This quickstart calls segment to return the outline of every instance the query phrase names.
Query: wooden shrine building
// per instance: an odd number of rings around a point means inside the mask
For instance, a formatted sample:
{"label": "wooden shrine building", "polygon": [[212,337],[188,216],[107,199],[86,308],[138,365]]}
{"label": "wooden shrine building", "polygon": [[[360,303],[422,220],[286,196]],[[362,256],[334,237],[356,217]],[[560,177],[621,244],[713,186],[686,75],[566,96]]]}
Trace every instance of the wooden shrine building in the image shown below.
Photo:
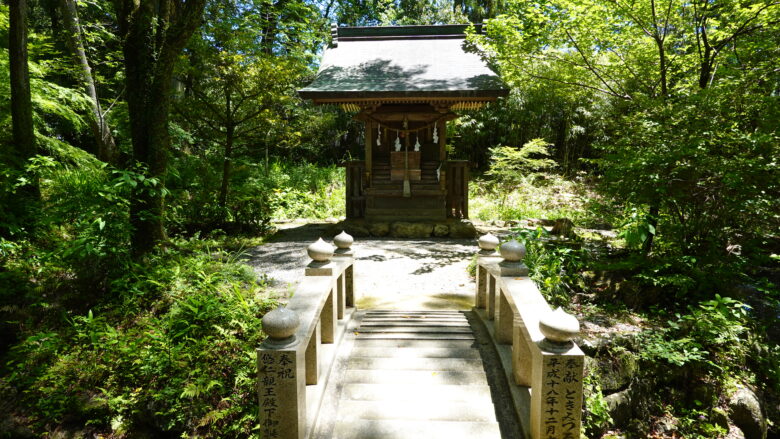
{"label": "wooden shrine building", "polygon": [[447,159],[446,122],[457,117],[456,111],[476,108],[508,93],[507,89],[476,53],[469,53],[464,49],[466,25],[438,25],[433,26],[353,27],[334,27],[331,45],[325,50],[320,68],[314,81],[298,92],[302,98],[311,99],[317,104],[337,104],[346,110],[356,112],[355,118],[365,122],[365,160],[347,162],[347,189],[346,194],[347,218],[383,221],[434,221],[468,217],[468,186],[469,172],[467,162]]}

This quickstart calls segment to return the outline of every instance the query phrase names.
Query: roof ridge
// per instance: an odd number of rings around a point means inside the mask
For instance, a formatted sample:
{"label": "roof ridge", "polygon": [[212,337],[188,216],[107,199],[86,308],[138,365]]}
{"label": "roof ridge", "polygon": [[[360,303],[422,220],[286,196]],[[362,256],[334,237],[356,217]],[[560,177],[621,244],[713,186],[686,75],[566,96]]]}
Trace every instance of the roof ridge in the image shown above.
{"label": "roof ridge", "polygon": [[466,29],[473,25],[476,29],[477,33],[481,33],[483,24],[470,24],[414,25],[380,26],[346,26],[337,28],[334,36],[341,41],[349,41],[350,39],[363,40],[369,39],[426,38],[442,38],[465,37]]}

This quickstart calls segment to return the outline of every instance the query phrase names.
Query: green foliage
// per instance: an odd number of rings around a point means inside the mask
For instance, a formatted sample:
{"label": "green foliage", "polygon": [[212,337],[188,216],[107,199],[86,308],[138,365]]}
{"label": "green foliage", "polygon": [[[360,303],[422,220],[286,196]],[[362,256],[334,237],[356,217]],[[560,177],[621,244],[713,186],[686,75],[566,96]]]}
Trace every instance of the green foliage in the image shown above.
{"label": "green foliage", "polygon": [[529,268],[531,276],[549,304],[554,307],[564,307],[570,305],[574,292],[584,289],[584,283],[581,272],[585,261],[585,253],[580,249],[558,244],[550,239],[549,233],[544,229],[540,227],[534,230],[522,229],[517,230],[514,235],[516,239],[525,245],[527,254],[523,261]]}
{"label": "green foliage", "polygon": [[449,124],[450,136],[457,139],[455,146],[456,153],[470,160],[477,169],[486,169],[489,163],[489,152],[491,147],[502,145],[520,146],[540,137],[549,144],[550,157],[555,160],[558,169],[567,174],[572,174],[584,168],[581,158],[593,156],[591,144],[601,130],[603,123],[589,98],[557,88],[553,85],[539,81],[533,81],[511,89],[509,95],[485,106],[478,111],[467,112],[458,119]]}
{"label": "green foliage", "polygon": [[[219,167],[191,156],[183,156],[176,161],[177,172],[169,176],[168,185],[171,191],[167,221],[171,230],[177,232],[209,231],[216,229],[227,231],[262,232],[268,229],[271,219],[291,219],[300,218],[323,219],[344,216],[344,168],[303,163],[295,164],[278,161],[271,162],[268,168],[249,162],[240,161],[235,167],[231,177],[232,187],[225,207],[220,207],[214,194],[221,178],[218,172]],[[204,158],[218,163],[220,157],[208,154]]]}
{"label": "green foliage", "polygon": [[598,377],[591,374],[585,377],[583,381],[583,391],[585,395],[585,408],[582,427],[587,437],[595,437],[603,433],[606,429],[613,421],[608,410],[608,406],[599,383]]}
{"label": "green foliage", "polygon": [[153,435],[196,434],[202,437],[247,437],[255,421],[257,407],[254,379],[256,368],[255,347],[263,338],[259,319],[273,303],[263,294],[263,287],[247,267],[238,263],[235,256],[194,241],[177,241],[174,247],[152,258],[146,265],[131,265],[125,275],[114,280],[112,288],[124,292],[114,299],[97,303],[93,309],[58,322],[33,329],[21,335],[21,341],[10,350],[7,366],[10,373],[1,380],[19,391],[34,430],[42,433],[53,423],[80,423],[101,432],[113,431],[117,434],[145,431]]}
{"label": "green foliage", "polygon": [[[778,193],[780,186],[773,158],[780,153],[777,132],[749,132],[752,128],[736,126],[733,121],[753,116],[734,114],[729,97],[710,94],[689,98],[686,103],[649,110],[623,120],[614,140],[602,146],[605,156],[599,162],[604,172],[603,190],[629,206],[634,206],[629,222],[634,226],[626,230],[636,243],[644,237],[657,232],[659,249],[689,255],[703,255],[724,254],[728,245],[738,245],[747,251],[769,224],[776,224],[777,219],[771,211],[772,195]],[[660,209],[657,231],[648,230],[648,216],[638,217],[636,213],[656,204]],[[757,98],[748,111],[764,112],[769,100]]]}
{"label": "green foliage", "polygon": [[680,431],[684,434],[686,438],[697,439],[707,439],[723,437],[728,433],[727,429],[715,423],[712,418],[712,411],[697,409],[683,410],[677,414],[680,422],[679,427]]}
{"label": "green foliage", "polygon": [[490,154],[491,163],[490,168],[486,175],[492,176],[497,183],[503,185],[514,185],[522,175],[535,176],[540,172],[550,170],[555,166],[555,162],[548,158],[550,155],[548,148],[552,144],[545,142],[543,139],[537,138],[526,143],[519,149],[506,146],[495,147],[490,149]]}
{"label": "green foliage", "polygon": [[578,223],[594,221],[597,215],[593,215],[585,208],[594,195],[589,189],[589,185],[580,179],[573,179],[553,174],[546,174],[537,178],[526,175],[518,177],[517,184],[504,187],[492,183],[492,180],[474,179],[469,183],[469,208],[472,216],[484,221],[493,220],[504,220],[568,218]]}
{"label": "green foliage", "polygon": [[500,146],[490,149],[490,170],[485,174],[492,177],[491,183],[499,188],[497,192],[503,195],[501,199],[501,206],[503,206],[508,192],[523,181],[528,180],[532,181],[539,177],[539,172],[548,170],[555,166],[555,162],[547,158],[550,154],[547,149],[550,144],[541,139],[533,139],[518,149],[507,146]]}
{"label": "green foliage", "polygon": [[649,330],[640,335],[643,348],[640,357],[649,361],[663,360],[672,365],[680,367],[690,364],[694,364],[704,369],[707,374],[716,375],[726,373],[737,373],[745,362],[746,348],[745,334],[749,307],[736,300],[716,294],[714,299],[703,301],[694,306],[689,306],[686,314],[675,313],[673,318],[669,319],[665,328]]}
{"label": "green foliage", "polygon": [[324,167],[309,164],[289,165],[277,162],[273,164],[270,173],[273,186],[272,202],[275,209],[274,217],[287,219],[300,218],[309,218],[316,219],[337,218],[344,215],[344,204],[345,190],[343,184],[345,180],[344,168],[332,166]]}
{"label": "green foliage", "polygon": [[647,213],[640,213],[637,208],[633,208],[621,228],[618,237],[624,239],[628,248],[635,249],[640,249],[649,237],[656,234],[656,230]]}

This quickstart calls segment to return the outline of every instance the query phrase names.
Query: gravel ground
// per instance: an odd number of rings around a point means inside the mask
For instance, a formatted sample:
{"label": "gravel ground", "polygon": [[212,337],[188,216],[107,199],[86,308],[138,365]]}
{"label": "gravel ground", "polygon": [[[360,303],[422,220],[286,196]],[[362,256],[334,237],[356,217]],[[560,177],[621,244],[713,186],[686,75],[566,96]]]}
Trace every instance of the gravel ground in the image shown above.
{"label": "gravel ground", "polygon": [[[468,310],[473,306],[475,284],[466,271],[469,262],[478,249],[475,240],[440,238],[423,239],[369,238],[356,238],[353,247],[355,254],[355,282],[357,304],[360,309],[385,309],[426,310],[445,309]],[[248,251],[248,261],[260,276],[267,276],[272,291],[282,297],[287,297],[293,292],[309,260],[304,249],[319,237],[327,240],[332,237],[328,232],[332,225],[327,223],[292,223],[279,225],[280,230],[267,243]]]}

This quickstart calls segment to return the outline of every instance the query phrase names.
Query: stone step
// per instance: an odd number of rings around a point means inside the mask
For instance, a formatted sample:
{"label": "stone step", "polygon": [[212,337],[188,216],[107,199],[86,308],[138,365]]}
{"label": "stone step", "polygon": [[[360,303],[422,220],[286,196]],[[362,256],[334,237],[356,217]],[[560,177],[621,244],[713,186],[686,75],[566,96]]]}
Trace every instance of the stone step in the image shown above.
{"label": "stone step", "polygon": [[475,404],[468,402],[453,402],[440,398],[434,403],[430,404],[417,401],[360,401],[342,400],[338,403],[341,414],[341,422],[348,422],[352,420],[397,420],[477,422],[496,422],[494,407],[490,404]]}
{"label": "stone step", "polygon": [[[373,196],[389,198],[402,196],[403,187],[381,188],[375,188],[371,187],[370,192]],[[419,188],[412,185],[411,190],[414,195],[418,197],[437,197],[444,196],[444,191],[438,188]]]}
{"label": "stone step", "polygon": [[444,323],[452,322],[453,323],[467,323],[468,321],[465,317],[459,316],[419,316],[397,315],[387,315],[385,316],[374,316],[366,317],[365,322],[387,322],[391,321],[398,322],[421,322]]}
{"label": "stone step", "polygon": [[456,328],[465,327],[470,328],[466,319],[460,320],[420,319],[373,319],[370,321],[362,323],[361,328],[374,327],[400,326],[411,327],[419,327],[434,326],[442,328]]}
{"label": "stone step", "polygon": [[355,347],[369,347],[389,349],[402,348],[436,348],[459,349],[469,349],[473,348],[474,340],[462,339],[435,340],[429,339],[424,340],[418,339],[407,339],[367,338],[365,339],[355,339]]}
{"label": "stone step", "polygon": [[389,401],[426,401],[433,402],[442,399],[448,401],[492,404],[491,395],[489,386],[481,385],[433,385],[383,384],[356,384],[345,384],[342,391],[341,398],[347,400],[372,401],[376,400]]}
{"label": "stone step", "polygon": [[392,310],[378,310],[368,310],[364,312],[365,316],[382,315],[399,315],[422,316],[465,316],[464,312],[460,311],[414,311]]}
{"label": "stone step", "polygon": [[441,384],[450,385],[487,385],[487,381],[483,371],[476,372],[472,371],[430,371],[408,370],[345,370],[344,383],[381,384],[414,384],[437,385]]}
{"label": "stone step", "polygon": [[347,364],[347,368],[353,370],[419,370],[442,371],[483,371],[483,365],[481,359],[445,358],[383,358],[357,357],[353,353]]}
{"label": "stone step", "polygon": [[467,322],[468,320],[463,316],[423,316],[401,315],[377,315],[367,316],[365,321],[375,322],[376,321],[422,321],[445,322]]}
{"label": "stone step", "polygon": [[356,346],[351,350],[351,355],[355,357],[368,358],[394,358],[403,359],[426,358],[479,359],[480,355],[477,350],[470,348],[451,348],[429,347],[397,347],[389,349],[385,347],[368,347]]}
{"label": "stone step", "polygon": [[415,438],[436,439],[496,439],[501,437],[497,422],[459,422],[437,421],[389,421],[367,420],[355,420],[348,422],[341,422],[337,424],[334,434],[334,439],[411,439]]}
{"label": "stone step", "polygon": [[396,340],[400,339],[417,340],[474,340],[474,337],[470,330],[468,333],[420,333],[400,332],[396,333],[390,332],[373,332],[367,331],[362,333],[360,329],[354,333],[357,337],[357,340],[374,339],[392,339]]}
{"label": "stone step", "polygon": [[426,325],[393,325],[361,326],[358,330],[360,334],[375,333],[388,333],[431,334],[472,334],[472,329],[468,326],[446,326],[431,324]]}
{"label": "stone step", "polygon": [[445,211],[443,205],[442,208],[430,209],[401,208],[366,208],[367,212],[378,215],[403,216],[407,214],[415,217],[424,216],[438,215]]}

